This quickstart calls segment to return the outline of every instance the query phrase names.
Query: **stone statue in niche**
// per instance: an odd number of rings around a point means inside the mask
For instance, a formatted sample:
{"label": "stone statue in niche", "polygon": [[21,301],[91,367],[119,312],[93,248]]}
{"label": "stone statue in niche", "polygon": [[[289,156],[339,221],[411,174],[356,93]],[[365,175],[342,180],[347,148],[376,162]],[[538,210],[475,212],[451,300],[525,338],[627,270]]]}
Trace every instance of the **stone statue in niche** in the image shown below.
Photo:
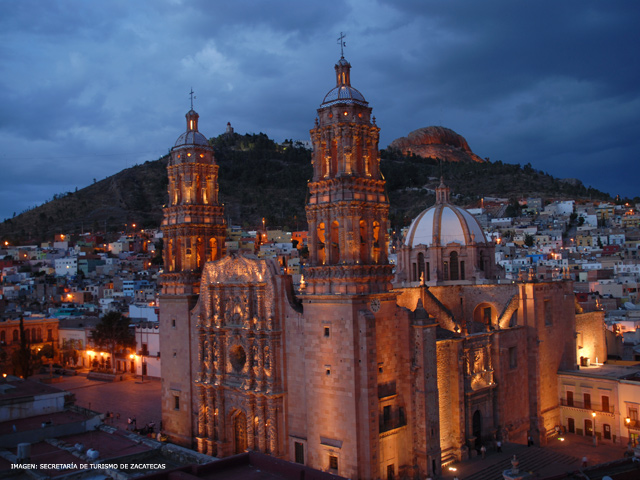
{"label": "stone statue in niche", "polygon": [[206,369],[210,369],[211,365],[210,360],[210,346],[209,341],[205,339],[204,343],[203,344],[203,350],[202,361],[204,364]]}
{"label": "stone statue in niche", "polygon": [[474,362],[474,367],[473,369],[474,373],[480,373],[484,371],[484,355],[482,350],[478,349],[474,350],[473,354]]}
{"label": "stone statue in niche", "polygon": [[254,376],[258,376],[260,367],[259,351],[257,346],[253,344],[252,351],[252,360],[253,372]]}
{"label": "stone statue in niche", "polygon": [[270,350],[269,346],[265,346],[264,349],[264,369],[267,376],[271,376],[271,357]]}

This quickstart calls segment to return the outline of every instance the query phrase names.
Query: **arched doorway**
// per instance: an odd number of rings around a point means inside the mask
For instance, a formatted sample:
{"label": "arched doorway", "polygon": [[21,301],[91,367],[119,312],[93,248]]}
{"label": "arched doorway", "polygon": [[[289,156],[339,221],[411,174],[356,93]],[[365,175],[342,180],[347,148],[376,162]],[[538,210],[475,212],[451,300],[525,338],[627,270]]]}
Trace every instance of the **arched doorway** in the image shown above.
{"label": "arched doorway", "polygon": [[480,411],[476,410],[473,415],[472,424],[472,432],[475,439],[475,448],[478,449],[481,447],[482,431],[482,416]]}
{"label": "arched doorway", "polygon": [[246,416],[243,412],[239,412],[234,418],[233,426],[234,428],[234,450],[235,454],[244,452],[247,448],[247,421]]}

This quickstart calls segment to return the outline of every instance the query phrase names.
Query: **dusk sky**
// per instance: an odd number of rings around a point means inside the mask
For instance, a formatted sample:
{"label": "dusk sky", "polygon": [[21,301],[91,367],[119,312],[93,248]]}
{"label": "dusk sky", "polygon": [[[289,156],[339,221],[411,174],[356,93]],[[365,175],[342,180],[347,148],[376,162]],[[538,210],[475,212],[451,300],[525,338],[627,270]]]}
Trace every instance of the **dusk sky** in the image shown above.
{"label": "dusk sky", "polygon": [[637,164],[640,153],[640,1],[444,1],[352,0],[313,2],[296,1],[64,0],[0,0],[0,221],[51,199],[54,194],[82,188],[126,168],[165,155],[185,128],[191,87],[195,92],[194,108],[200,115],[200,131],[209,138],[222,134],[228,121],[238,134],[263,132],[276,140],[308,140],[318,106],[327,92],[335,86],[334,65],[341,56],[337,36],[346,33],[345,57],[352,65],[352,85],[366,97],[381,129],[380,148],[416,129],[432,125],[449,127],[464,137],[477,155],[509,163],[527,164],[560,178],[573,177],[613,195],[640,196],[640,176]]}

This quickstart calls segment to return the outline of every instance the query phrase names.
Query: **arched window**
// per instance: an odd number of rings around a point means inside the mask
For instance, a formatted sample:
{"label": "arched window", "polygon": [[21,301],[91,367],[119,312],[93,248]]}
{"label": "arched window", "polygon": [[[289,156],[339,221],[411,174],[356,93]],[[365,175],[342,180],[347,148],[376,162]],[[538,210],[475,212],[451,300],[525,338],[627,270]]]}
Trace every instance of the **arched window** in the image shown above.
{"label": "arched window", "polygon": [[359,224],[360,226],[360,255],[359,255],[361,263],[366,263],[367,259],[367,225],[364,220],[360,220]]}
{"label": "arched window", "polygon": [[13,330],[12,339],[13,342],[19,342],[19,334],[18,330]]}
{"label": "arched window", "polygon": [[457,252],[451,252],[450,257],[450,279],[453,280],[459,280],[459,269],[458,256]]}
{"label": "arched window", "polygon": [[204,252],[203,250],[204,246],[202,238],[197,238],[196,241],[196,268],[200,268],[202,265],[204,256]]}
{"label": "arched window", "polygon": [[340,259],[340,254],[339,231],[339,225],[337,221],[334,221],[331,226],[331,252],[330,263],[335,264],[339,263]]}
{"label": "arched window", "polygon": [[211,238],[209,241],[209,260],[212,261],[216,260],[219,256],[217,250],[217,242],[216,238]]}
{"label": "arched window", "polygon": [[316,229],[317,241],[317,246],[318,264],[323,265],[326,263],[326,250],[325,246],[326,242],[325,233],[325,223],[320,223]]}
{"label": "arched window", "polygon": [[175,259],[174,252],[173,248],[174,248],[173,240],[170,239],[168,242],[168,246],[167,250],[165,254],[166,255],[166,259],[167,267],[169,271],[174,271],[175,269]]}
{"label": "arched window", "polygon": [[0,342],[4,344],[5,342],[6,344],[6,333],[3,329],[1,332],[0,330]]}
{"label": "arched window", "polygon": [[380,234],[380,223],[374,220],[373,225],[373,239],[372,237],[373,249],[372,256],[374,263],[378,263],[379,259],[381,243]]}
{"label": "arched window", "polygon": [[417,259],[417,278],[414,280],[426,281],[425,268],[424,255],[423,253],[419,253]]}
{"label": "arched window", "polygon": [[38,327],[37,330],[37,340],[38,342],[42,342],[42,332],[40,327]]}

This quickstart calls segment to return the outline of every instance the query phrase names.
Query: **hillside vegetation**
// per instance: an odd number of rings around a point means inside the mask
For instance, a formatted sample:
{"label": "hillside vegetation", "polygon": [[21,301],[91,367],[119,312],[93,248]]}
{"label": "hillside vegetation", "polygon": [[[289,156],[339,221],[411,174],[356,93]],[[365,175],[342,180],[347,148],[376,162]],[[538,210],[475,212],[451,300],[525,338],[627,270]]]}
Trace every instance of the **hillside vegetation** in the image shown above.
{"label": "hillside vegetation", "polygon": [[[220,194],[229,223],[250,228],[260,226],[264,217],[268,228],[280,227],[291,230],[306,230],[305,201],[307,193],[306,185],[312,174],[311,153],[298,142],[289,142],[279,145],[262,133],[241,135],[233,133],[210,139],[219,166]],[[77,191],[62,193],[47,203],[0,223],[0,239],[18,243],[35,243],[51,239],[55,233],[73,234],[93,231],[120,232],[133,223],[144,228],[157,228],[161,222],[163,205],[167,203],[167,156],[127,169]],[[608,199],[608,195],[591,188],[587,189],[578,181],[561,181],[528,165],[523,167],[500,162],[468,163],[451,163],[415,156],[406,156],[395,150],[382,150],[381,168],[387,182],[387,189],[391,203],[390,220],[394,228],[404,226],[422,210],[434,202],[433,190],[442,176],[451,188],[455,203],[469,206],[484,196],[515,198],[527,197]]]}

